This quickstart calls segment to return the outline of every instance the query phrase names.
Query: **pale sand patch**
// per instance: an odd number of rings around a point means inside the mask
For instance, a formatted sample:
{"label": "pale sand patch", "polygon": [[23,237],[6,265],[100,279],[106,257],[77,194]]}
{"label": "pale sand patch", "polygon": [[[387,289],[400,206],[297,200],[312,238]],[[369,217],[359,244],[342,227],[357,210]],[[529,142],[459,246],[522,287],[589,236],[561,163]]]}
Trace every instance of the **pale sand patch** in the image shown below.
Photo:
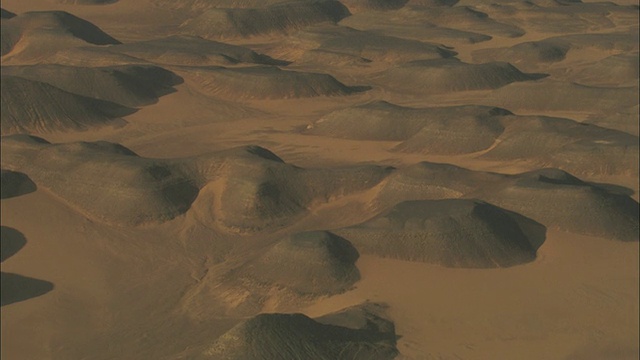
{"label": "pale sand patch", "polygon": [[419,263],[373,257],[365,255],[357,263],[363,277],[354,291],[322,300],[304,310],[305,315],[315,316],[367,300],[388,303],[399,334],[399,350],[408,359],[484,359],[488,358],[503,359],[564,359],[585,349],[615,349],[637,350],[638,324],[638,244],[614,243],[608,240],[573,235],[551,230],[544,245],[540,248],[537,260],[530,264],[505,269],[489,270],[450,269]]}

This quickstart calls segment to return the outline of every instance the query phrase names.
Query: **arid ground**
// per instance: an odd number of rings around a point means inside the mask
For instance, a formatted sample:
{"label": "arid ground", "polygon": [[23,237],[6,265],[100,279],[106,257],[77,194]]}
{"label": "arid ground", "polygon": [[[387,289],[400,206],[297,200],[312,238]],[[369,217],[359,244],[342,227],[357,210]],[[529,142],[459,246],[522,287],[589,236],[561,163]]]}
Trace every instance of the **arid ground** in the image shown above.
{"label": "arid ground", "polygon": [[233,359],[341,359],[590,360],[639,358],[639,209],[638,201],[639,11],[638,1],[512,0],[2,0],[1,29],[1,252],[2,258],[1,357],[8,360],[73,359]]}

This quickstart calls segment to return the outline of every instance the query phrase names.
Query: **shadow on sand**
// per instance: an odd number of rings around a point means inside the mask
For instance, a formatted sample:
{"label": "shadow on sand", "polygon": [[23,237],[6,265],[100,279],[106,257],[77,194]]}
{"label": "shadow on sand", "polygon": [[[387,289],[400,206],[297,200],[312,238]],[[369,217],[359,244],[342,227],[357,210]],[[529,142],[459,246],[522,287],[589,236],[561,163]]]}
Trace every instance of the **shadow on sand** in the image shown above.
{"label": "shadow on sand", "polygon": [[[6,305],[26,300],[43,295],[51,291],[54,287],[53,283],[16,274],[3,272],[0,275],[0,306]],[[2,226],[0,229],[0,253],[2,262],[14,255],[26,245],[26,240],[23,234],[13,228]]]}

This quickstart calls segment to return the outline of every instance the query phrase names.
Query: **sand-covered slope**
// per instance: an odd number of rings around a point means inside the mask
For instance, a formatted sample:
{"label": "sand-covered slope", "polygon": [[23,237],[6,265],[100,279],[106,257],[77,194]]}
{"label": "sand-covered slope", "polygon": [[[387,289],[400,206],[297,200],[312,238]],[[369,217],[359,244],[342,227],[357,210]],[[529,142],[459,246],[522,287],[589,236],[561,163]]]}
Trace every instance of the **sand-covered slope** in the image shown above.
{"label": "sand-covered slope", "polygon": [[410,200],[433,200],[462,197],[463,195],[499,182],[503,180],[505,176],[500,174],[476,171],[449,164],[421,162],[400,168],[390,175],[379,195],[378,200],[390,207],[400,202]]}
{"label": "sand-covered slope", "polygon": [[464,106],[421,108],[405,107],[378,101],[330,112],[303,130],[304,134],[368,141],[402,141],[392,149],[399,152],[444,155],[466,154],[484,151],[483,158],[499,161],[526,161],[533,167],[555,167],[581,174],[633,174],[638,172],[638,137],[626,133],[576,122],[568,119],[537,116],[518,116],[504,109],[484,106]]}
{"label": "sand-covered slope", "polygon": [[[545,225],[569,231],[630,241],[637,240],[638,222],[638,204],[627,196],[614,194],[583,182],[559,170],[548,170],[510,176],[476,173],[453,167],[424,164],[397,170],[376,166],[349,167],[341,169],[302,169],[287,164],[267,150],[256,147],[241,148],[190,158],[167,160],[141,158],[122,146],[105,142],[87,143],[51,144],[34,137],[16,136],[2,138],[3,168],[27,174],[37,186],[48,189],[86,215],[108,223],[126,225],[164,222],[190,210],[199,221],[211,227],[233,233],[249,234],[290,225],[308,213],[310,208],[336,198],[370,189],[384,180],[378,202],[392,204],[411,199],[440,199],[448,197],[475,197],[529,217]],[[85,185],[70,188],[65,185],[70,172]],[[112,202],[114,197],[119,199],[117,207]],[[114,173],[119,181],[113,183]]]}
{"label": "sand-covered slope", "polygon": [[496,89],[515,82],[529,81],[539,79],[544,76],[540,74],[524,74],[511,64],[500,62],[473,64],[465,63],[456,59],[414,61],[391,68],[378,76],[375,81],[384,86],[397,92],[428,94],[434,94],[473,90],[485,90]]}
{"label": "sand-covered slope", "polygon": [[344,0],[342,1],[350,10],[354,11],[375,10],[381,11],[388,10],[395,10],[401,8],[406,5],[409,0]]}
{"label": "sand-covered slope", "polygon": [[88,5],[105,5],[115,3],[119,1],[120,0],[53,0],[55,3],[64,4]]}
{"label": "sand-covered slope", "polygon": [[[623,88],[619,87],[587,86],[550,79],[544,79],[536,82],[523,82],[510,84],[491,93],[487,98],[481,102],[510,109],[519,109],[530,112],[560,111],[591,112],[603,116],[617,112],[624,112],[637,105],[638,85]],[[572,94],[568,98],[566,94]]]}
{"label": "sand-covered slope", "polygon": [[454,56],[456,52],[439,44],[401,38],[368,31],[364,31],[342,26],[328,26],[324,25],[307,28],[289,36],[277,49],[272,51],[284,58],[293,60],[297,63],[308,63],[326,66],[330,64],[336,66],[335,70],[340,70],[340,65],[352,63],[360,65],[376,62],[392,63],[415,60],[440,59]]}
{"label": "sand-covered slope", "polygon": [[404,200],[458,198],[479,199],[530,218],[550,228],[581,234],[625,241],[638,241],[639,224],[638,220],[639,204],[628,196],[607,190],[599,186],[586,183],[563,171],[556,169],[544,169],[513,175],[478,172],[445,164],[421,163],[400,169],[388,178],[378,198],[381,203],[392,205]]}
{"label": "sand-covered slope", "polygon": [[519,215],[480,201],[455,199],[456,200],[410,201],[400,203],[388,211],[362,224],[349,228],[337,230],[337,233],[352,241],[361,252],[413,261],[420,261],[450,267],[461,267],[465,268],[506,267],[533,261],[537,248],[543,243],[545,230],[543,226]]}
{"label": "sand-covered slope", "polygon": [[425,152],[437,154],[449,154],[470,153],[486,149],[491,146],[504,130],[499,118],[511,113],[505,109],[479,106],[466,106],[431,108],[410,108],[379,101],[335,111],[323,117],[309,126],[304,130],[304,134],[319,135],[358,140],[405,141],[395,148],[400,151],[413,152]]}
{"label": "sand-covered slope", "polygon": [[478,50],[473,52],[473,59],[478,62],[495,61],[504,61],[516,64],[526,71],[537,71],[547,67],[551,64],[568,60],[583,58],[587,56],[601,57],[618,53],[626,53],[638,50],[638,35],[631,33],[610,33],[608,34],[581,34],[551,37],[543,40],[520,43],[507,48],[494,48]]}
{"label": "sand-covered slope", "polygon": [[92,98],[71,93],[42,82],[29,80],[19,77],[2,75],[1,102],[1,130],[3,135],[18,133],[29,133],[36,134],[65,131],[74,131],[85,130],[92,127],[99,127],[108,124],[122,124],[121,117],[132,113],[136,110],[111,102]]}
{"label": "sand-covered slope", "polygon": [[2,69],[4,75],[45,83],[67,92],[86,97],[112,102],[128,107],[136,107],[157,102],[159,97],[175,91],[172,86],[180,84],[183,80],[168,70],[153,66],[128,65],[107,67],[79,67],[49,64],[28,66],[7,66]]}
{"label": "sand-covered slope", "polygon": [[105,47],[79,47],[64,49],[44,61],[50,63],[80,66],[100,66],[134,64],[146,64],[151,63],[166,66],[176,65],[181,66],[229,66],[250,64],[273,65],[286,66],[288,62],[274,59],[266,55],[258,53],[246,47],[208,40],[196,36],[180,35],[175,35],[167,37],[127,43]]}
{"label": "sand-covered slope", "polygon": [[360,278],[355,262],[359,255],[356,249],[346,240],[329,232],[317,231],[311,232],[297,233],[279,241],[257,259],[246,266],[240,273],[250,279],[264,285],[274,285],[290,289],[299,294],[310,294],[319,295],[340,293],[349,289]]}
{"label": "sand-covered slope", "polygon": [[549,0],[533,1],[507,0],[498,2],[491,0],[473,1],[467,0],[458,2],[458,5],[465,5],[472,6],[487,13],[496,20],[525,29],[529,32],[543,34],[580,34],[590,32],[609,32],[618,26],[622,27],[637,24],[638,10],[638,5],[626,4],[618,2],[598,2],[564,1]]}
{"label": "sand-covered slope", "polygon": [[516,25],[507,24],[496,20],[487,14],[472,6],[466,6],[459,4],[455,4],[458,6],[449,7],[445,6],[421,8],[422,7],[415,7],[403,9],[400,13],[405,17],[418,19],[445,28],[449,28],[466,31],[470,31],[492,36],[507,37],[511,38],[515,37],[519,37],[525,34],[524,30]]}
{"label": "sand-covered slope", "polygon": [[[285,360],[302,359],[335,360],[394,359],[398,353],[395,346],[396,338],[393,324],[377,315],[364,315],[359,308],[345,310],[338,314],[326,315],[319,319],[314,320],[302,314],[260,314],[239,324],[216,340],[210,348],[205,351],[198,359],[224,359],[251,360],[276,358]],[[333,325],[334,321],[342,325]]]}
{"label": "sand-covered slope", "polygon": [[201,13],[203,10],[216,8],[227,9],[231,9],[238,8],[242,9],[247,8],[262,8],[273,5],[278,4],[292,2],[312,2],[318,0],[216,0],[218,1],[202,0],[152,0],[154,4],[179,10],[187,10]]}
{"label": "sand-covered slope", "polygon": [[127,55],[136,58],[144,59],[155,63],[171,65],[232,65],[243,63],[270,65],[286,65],[286,62],[276,60],[245,47],[228,44],[192,36],[181,35],[158,39],[122,44],[109,47],[108,51]]}
{"label": "sand-covered slope", "polygon": [[497,187],[489,187],[480,191],[477,196],[489,202],[529,217],[548,226],[575,233],[590,235],[625,241],[639,241],[639,212],[640,208],[637,202],[625,195],[616,194],[583,182],[567,173],[556,169],[544,169],[514,176],[507,180]]}
{"label": "sand-covered slope", "polygon": [[[179,168],[160,161],[141,158],[122,146],[105,142],[52,145],[41,139],[25,136],[16,136],[2,138],[3,166],[26,173],[37,185],[49,190],[74,208],[92,218],[114,224],[131,225],[167,220],[185,212],[198,193],[198,189],[193,183]],[[66,186],[70,177],[76,179],[77,185],[73,187]]]}
{"label": "sand-covered slope", "polygon": [[348,86],[338,81],[332,76],[327,74],[282,70],[276,67],[260,67],[253,67],[237,68],[207,67],[180,68],[177,72],[185,78],[193,83],[196,89],[207,95],[227,99],[238,99],[247,100],[304,98],[322,96],[341,96],[354,94],[368,90],[368,86]]}
{"label": "sand-covered slope", "polygon": [[575,68],[570,68],[568,72],[567,77],[578,84],[600,86],[612,86],[629,87],[638,83],[640,72],[638,66],[640,59],[638,52],[633,53],[617,54],[607,57],[593,64]]}
{"label": "sand-covered slope", "polygon": [[410,1],[402,6],[396,6],[401,2],[384,2],[396,5],[394,9],[385,13],[377,11],[358,12],[351,17],[344,19],[341,24],[363,30],[370,30],[404,38],[421,39],[449,44],[464,44],[488,41],[494,37],[502,37],[511,38],[523,36],[526,32],[518,24],[495,18],[484,9],[480,9],[473,4],[456,4],[456,1]]}
{"label": "sand-covered slope", "polygon": [[328,0],[324,1],[302,1],[277,4],[261,8],[244,9],[240,8],[226,9],[215,9],[207,10],[197,17],[183,24],[182,30],[187,33],[208,38],[225,38],[244,37],[276,33],[284,33],[311,25],[324,22],[336,22],[350,15],[348,9],[338,1]]}
{"label": "sand-covered slope", "polygon": [[102,67],[141,64],[142,65],[149,65],[149,61],[120,53],[109,51],[109,47],[80,46],[68,48],[58,51],[54,54],[42,60],[41,64],[52,64],[83,67]]}
{"label": "sand-covered slope", "polygon": [[638,137],[623,132],[586,124],[582,124],[568,119],[537,116],[519,116],[502,113],[498,116],[491,114],[457,115],[452,111],[450,116],[438,121],[436,117],[432,118],[416,133],[393,148],[394,151],[429,154],[462,154],[487,151],[479,157],[496,161],[512,161],[526,162],[533,168],[555,167],[578,174],[591,175],[630,175],[638,173]]}
{"label": "sand-covered slope", "polygon": [[592,360],[638,358],[640,209],[638,202],[639,8],[634,0],[1,0],[0,223],[2,359],[235,359],[414,360],[427,359]]}
{"label": "sand-covered slope", "polygon": [[[205,224],[234,232],[247,233],[283,226],[303,215],[314,202],[323,202],[327,199],[371,188],[389,173],[388,167],[364,166],[341,169],[303,169],[287,164],[266,149],[255,147],[246,147],[190,158],[167,160],[142,158],[120,145],[106,142],[50,144],[42,139],[21,135],[2,138],[3,166],[10,170],[24,172],[38,185],[49,190],[89,217],[116,225],[135,225],[164,222],[184,213],[192,207],[196,216]],[[82,186],[66,187],[68,175],[81,180]]]}
{"label": "sand-covered slope", "polygon": [[1,50],[3,63],[35,63],[52,55],[62,49],[90,44],[101,45],[118,44],[119,42],[91,23],[64,11],[41,11],[39,12],[28,12],[2,21],[2,35],[1,39],[2,46]]}
{"label": "sand-covered slope", "polygon": [[325,203],[329,200],[364,191],[377,185],[391,172],[391,168],[379,166],[353,166],[342,168],[329,168],[303,169],[285,163],[271,152],[260,147],[249,147],[218,153],[217,157],[224,161],[215,172],[209,163],[208,157],[196,160],[197,167],[210,169],[203,176],[212,179],[201,191],[193,206],[195,216],[201,221],[231,233],[248,234],[281,228],[297,221],[316,205]]}
{"label": "sand-covered slope", "polygon": [[621,174],[632,175],[638,173],[638,137],[622,132],[591,125],[578,123],[567,119],[532,116],[506,116],[503,120],[505,131],[498,139],[497,144],[481,157],[489,159],[502,161],[519,160],[526,160],[538,167],[553,167],[562,169],[573,173],[589,175],[596,174]]}
{"label": "sand-covered slope", "polygon": [[360,12],[344,19],[339,23],[342,25],[365,31],[369,31],[402,38],[423,41],[427,39],[428,41],[450,45],[480,43],[493,39],[490,35],[485,34],[472,30],[463,30],[450,28],[448,25],[442,26],[438,26],[426,19],[434,9],[430,7],[414,9],[403,8],[393,11],[376,11]]}

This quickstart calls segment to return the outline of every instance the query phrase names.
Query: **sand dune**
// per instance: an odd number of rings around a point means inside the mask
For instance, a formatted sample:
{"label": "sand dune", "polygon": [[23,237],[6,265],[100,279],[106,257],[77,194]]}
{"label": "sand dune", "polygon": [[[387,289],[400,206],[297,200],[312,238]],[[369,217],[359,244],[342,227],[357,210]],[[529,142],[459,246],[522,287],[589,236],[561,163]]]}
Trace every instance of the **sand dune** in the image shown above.
{"label": "sand dune", "polygon": [[230,68],[215,67],[205,68],[184,68],[176,69],[179,74],[193,83],[198,90],[207,95],[227,99],[280,99],[301,98],[321,96],[344,96],[368,90],[367,86],[348,86],[343,84],[330,75],[324,74],[282,70],[275,67],[260,67]]}
{"label": "sand dune", "polygon": [[175,91],[172,87],[182,82],[180,78],[171,72],[155,66],[137,66],[129,65],[106,67],[76,67],[50,64],[52,65],[18,66],[9,66],[3,67],[3,75],[7,75],[48,84],[64,91],[78,95],[116,103],[128,107],[137,107],[157,102],[159,97]]}
{"label": "sand dune", "polygon": [[[185,212],[197,195],[198,189],[187,176],[183,174],[180,168],[161,161],[141,158],[122,146],[105,142],[89,143],[75,143],[55,145],[36,141],[31,137],[20,136],[2,138],[3,163],[11,169],[24,172],[38,185],[52,192],[76,209],[95,219],[118,225],[124,224],[135,225],[151,222],[165,221]],[[77,180],[77,186],[71,187],[66,186],[69,176]]]}
{"label": "sand dune", "polygon": [[494,48],[478,50],[472,53],[474,60],[479,62],[494,61],[506,61],[518,66],[527,71],[537,71],[547,67],[551,64],[565,60],[580,59],[586,56],[595,56],[600,57],[620,53],[625,53],[638,50],[638,35],[631,33],[613,33],[609,34],[581,34],[551,37],[543,40],[522,43],[506,48]]}
{"label": "sand dune", "polygon": [[494,18],[483,9],[479,9],[475,3],[466,5],[455,1],[411,1],[405,6],[388,14],[370,11],[357,13],[353,16],[343,20],[341,24],[363,30],[373,30],[400,37],[441,42],[448,44],[460,43],[461,44],[476,43],[491,40],[493,36],[510,38],[522,36],[526,33],[518,24]]}
{"label": "sand dune", "polygon": [[103,5],[115,3],[119,1],[120,0],[52,0],[55,2],[61,4],[66,4],[85,5]]}
{"label": "sand dune", "polygon": [[216,8],[227,9],[242,8],[262,8],[273,5],[292,2],[312,2],[318,0],[218,0],[214,2],[209,0],[153,0],[153,3],[164,7],[168,7],[174,9],[182,10],[199,11]]}
{"label": "sand dune", "polygon": [[611,129],[613,129],[628,133],[633,135],[638,136],[640,132],[640,124],[635,119],[640,107],[637,103],[635,106],[626,109],[622,109],[618,112],[610,112],[598,114],[598,113],[588,116],[583,123],[588,123]]}
{"label": "sand dune", "polygon": [[398,92],[429,94],[446,93],[460,91],[497,89],[511,83],[540,79],[544,75],[538,74],[524,74],[508,63],[497,62],[478,64],[470,64],[454,59],[445,59],[441,60],[435,60],[415,61],[391,68],[378,76],[375,81],[386,87]]}
{"label": "sand dune", "polygon": [[0,199],[5,199],[19,196],[30,193],[36,190],[36,187],[29,177],[24,174],[3,169],[1,171],[0,183],[1,187],[0,194]]}
{"label": "sand dune", "polygon": [[529,116],[507,116],[502,119],[506,131],[499,137],[497,145],[481,157],[496,160],[504,161],[515,160],[527,160],[539,167],[555,167],[578,174],[626,174],[630,175],[638,173],[638,138],[626,133],[579,123],[566,119]]}
{"label": "sand dune", "polygon": [[440,155],[452,155],[488,151],[482,158],[503,161],[526,161],[537,167],[555,167],[580,174],[633,174],[638,172],[637,137],[626,133],[576,122],[568,119],[547,117],[514,115],[507,110],[483,106],[464,106],[425,108],[402,107],[385,102],[374,102],[330,112],[303,130],[304,134],[317,135],[349,139],[373,141],[402,141],[393,147],[392,151]]}
{"label": "sand dune", "polygon": [[351,11],[366,10],[395,10],[401,8],[406,5],[409,0],[344,0],[342,1]]}
{"label": "sand dune", "polygon": [[0,218],[2,359],[349,359],[584,360],[633,358],[638,353],[640,212],[638,181],[639,44],[637,0],[58,0],[1,0]]}
{"label": "sand dune", "polygon": [[0,129],[3,135],[18,133],[46,133],[62,131],[74,131],[85,130],[91,127],[98,127],[110,124],[120,125],[124,122],[120,118],[136,111],[115,103],[91,98],[70,93],[45,83],[28,80],[19,77],[2,75],[1,116],[2,121]]}
{"label": "sand dune", "polygon": [[[240,148],[193,158],[169,160],[141,158],[122,146],[108,142],[50,144],[29,136],[3,137],[3,165],[11,170],[24,172],[37,184],[51,191],[80,211],[95,219],[117,225],[136,225],[166,221],[186,212],[193,205],[195,214],[206,224],[234,232],[246,233],[279,227],[292,222],[305,213],[312,203],[367,189],[373,186],[388,174],[389,168],[373,166],[355,167],[343,169],[313,169],[305,170],[286,164],[267,150],[257,147]],[[76,179],[82,179],[83,186],[70,188],[65,185],[70,171]],[[113,196],[119,199],[117,207],[112,202]]]}
{"label": "sand dune", "polygon": [[516,64],[524,69],[529,69],[533,68],[537,69],[541,68],[550,63],[558,62],[564,60],[567,54],[571,49],[571,43],[560,39],[551,38],[546,40],[531,42],[523,42],[508,48],[501,48],[481,49],[472,53],[474,61],[481,62],[501,60]]}
{"label": "sand dune", "polygon": [[[302,217],[314,203],[324,203],[331,199],[372,188],[388,175],[390,168],[375,166],[358,166],[334,169],[303,169],[287,164],[265,149],[254,147],[247,147],[219,153],[224,160],[222,168],[203,176],[213,180],[203,188],[193,206],[196,216],[202,221],[227,232],[245,234],[277,229],[293,223]],[[200,160],[206,163],[196,166],[200,168],[211,168],[207,163],[211,160]]]}
{"label": "sand dune", "polygon": [[394,141],[405,140],[415,134],[424,126],[426,117],[431,115],[428,111],[422,112],[415,109],[398,106],[384,101],[378,101],[368,104],[337,110],[324,116],[306,128],[302,133],[313,135],[318,135],[360,140],[379,140]]}
{"label": "sand dune", "polygon": [[257,259],[242,270],[240,274],[262,284],[275,285],[293,290],[295,292],[303,295],[308,294],[321,295],[341,293],[349,289],[360,278],[355,263],[359,255],[356,249],[346,240],[331,233],[318,231],[295,234],[278,242]]}
{"label": "sand dune", "polygon": [[510,109],[517,108],[523,111],[534,111],[539,112],[554,111],[598,112],[602,115],[611,114],[612,110],[620,112],[637,105],[638,86],[621,88],[613,87],[587,86],[547,79],[535,82],[524,82],[510,84],[493,92],[485,99],[480,100],[488,105],[498,106]]}
{"label": "sand dune", "polygon": [[303,133],[360,140],[406,141],[396,147],[398,151],[414,152],[424,152],[440,154],[467,153],[483,150],[491,146],[504,129],[498,118],[511,113],[498,108],[476,106],[467,106],[432,108],[412,108],[399,106],[385,102],[375,102],[336,111],[325,116],[308,127]]}
{"label": "sand dune", "polygon": [[331,56],[338,58],[352,59],[366,63],[374,61],[393,63],[414,60],[421,60],[447,58],[454,56],[455,52],[440,45],[415,40],[411,40],[338,26],[318,26],[298,32],[283,42],[275,52],[286,58],[305,63],[314,63],[323,64],[324,60]]}
{"label": "sand dune", "polygon": [[410,19],[415,18],[442,27],[450,28],[458,30],[476,32],[491,36],[510,37],[519,37],[525,34],[525,31],[518,26],[502,23],[492,18],[487,14],[476,9],[472,6],[464,6],[458,3],[457,6],[451,7],[446,6],[422,8],[418,7],[408,8],[403,9],[400,13],[402,16]]}
{"label": "sand dune", "polygon": [[[473,6],[488,13],[499,21],[525,28],[532,32],[547,34],[563,34],[572,33],[577,34],[591,32],[607,31],[616,27],[637,24],[638,6],[632,6],[619,5],[613,2],[603,2],[585,3],[581,1],[546,0],[532,1],[507,0],[498,2],[499,6],[493,6],[497,2],[492,0],[482,1],[470,1],[466,0],[458,3],[458,5],[464,5]],[[602,16],[604,12],[608,16]]]}
{"label": "sand dune", "polygon": [[[388,12],[372,11],[357,13],[342,20],[339,25],[351,27],[359,30],[376,32],[391,36],[422,41],[426,39],[431,42],[450,45],[463,44],[473,44],[491,40],[492,36],[471,30],[469,31],[457,29],[453,29],[446,26],[442,27],[432,23],[423,18],[429,16],[429,12],[432,8],[425,9],[415,9],[411,10],[403,9]],[[400,16],[389,16],[396,14]]]}
{"label": "sand dune", "polygon": [[[223,335],[199,358],[232,359],[244,360],[274,358],[290,360],[304,358],[321,360],[360,359],[394,359],[398,353],[395,347],[396,339],[392,324],[380,317],[376,317],[376,323],[368,321],[366,326],[354,328],[322,323],[320,319],[314,320],[302,314],[261,314],[241,323]],[[353,312],[360,315],[357,309],[328,317],[324,317],[323,321],[352,317]]]}
{"label": "sand dune", "polygon": [[485,189],[474,195],[499,206],[522,214],[548,226],[575,233],[608,238],[623,241],[638,241],[639,223],[639,207],[637,202],[627,196],[611,193],[601,188],[585,183],[562,171],[554,169],[545,169],[521,174],[507,180],[498,188]]}
{"label": "sand dune", "polygon": [[458,0],[409,0],[407,4],[409,5],[413,5],[429,7],[450,7],[455,5],[460,1]]}
{"label": "sand dune", "polygon": [[640,63],[640,58],[637,52],[634,54],[623,54],[613,55],[599,61],[592,65],[569,69],[567,76],[570,80],[578,84],[596,86],[610,86],[629,87],[637,84],[640,77],[640,73],[637,65]]}
{"label": "sand dune", "polygon": [[557,169],[546,169],[511,175],[477,172],[445,164],[422,163],[400,169],[389,177],[379,195],[378,201],[389,206],[405,200],[456,198],[464,198],[479,199],[530,218],[550,228],[581,234],[625,241],[638,241],[638,203],[627,195],[622,195],[608,191],[601,187],[584,182],[565,172]]}
{"label": "sand dune", "polygon": [[94,25],[69,13],[61,11],[44,11],[40,12],[27,12],[6,20],[2,20],[2,46],[1,50],[3,63],[35,63],[52,55],[58,51],[67,48],[91,44],[98,45],[118,44],[119,42]]}
{"label": "sand dune", "polygon": [[61,50],[41,61],[40,64],[53,64],[82,67],[103,67],[112,66],[133,65],[137,64],[144,65],[149,65],[149,61],[119,53],[109,51],[107,47],[74,47]]}
{"label": "sand dune", "polygon": [[272,65],[286,65],[287,62],[273,59],[268,56],[257,53],[245,47],[227,44],[191,36],[173,36],[165,38],[117,45],[105,49],[111,52],[122,54],[160,64],[201,66],[210,65],[221,65],[228,66],[242,63]]}
{"label": "sand dune", "polygon": [[[29,137],[3,137],[3,162],[8,169],[25,173],[38,185],[48,189],[87,215],[108,223],[133,225],[165,221],[184,213],[192,206],[194,214],[201,222],[226,231],[244,234],[278,228],[299,220],[313,204],[371,188],[387,178],[377,201],[394,204],[409,199],[441,199],[445,197],[475,197],[527,216],[547,226],[553,226],[568,231],[629,241],[636,239],[638,228],[638,204],[627,196],[612,194],[603,189],[586,184],[559,170],[526,173],[513,176],[478,174],[450,166],[424,164],[399,170],[391,177],[389,168],[370,166],[339,169],[302,169],[284,163],[272,153],[260,148],[237,149],[195,158],[169,161],[140,158],[121,146],[107,143],[46,144]],[[64,185],[68,170],[73,172],[73,176],[87,185],[69,188]],[[120,199],[116,208],[111,201],[113,195]],[[117,173],[118,183],[108,181]]]}
{"label": "sand dune", "polygon": [[528,219],[486,203],[473,200],[454,200],[414,201],[402,202],[390,210],[360,225],[335,231],[352,242],[361,252],[412,261],[420,261],[450,267],[475,268],[498,267],[508,267],[532,261],[538,248],[544,240],[545,227]]}
{"label": "sand dune", "polygon": [[388,206],[393,206],[400,202],[410,200],[433,200],[462,197],[463,195],[499,182],[503,181],[504,175],[475,171],[449,164],[445,164],[425,162],[422,162],[401,168],[391,174],[378,196],[378,200]]}
{"label": "sand dune", "polygon": [[314,24],[325,22],[337,22],[351,14],[339,1],[328,0],[326,1],[314,1],[310,2],[302,1],[271,5],[264,8],[242,9],[211,9],[188,21],[182,26],[182,30],[190,34],[201,36],[205,38],[223,38],[244,37],[275,33],[284,33]]}

